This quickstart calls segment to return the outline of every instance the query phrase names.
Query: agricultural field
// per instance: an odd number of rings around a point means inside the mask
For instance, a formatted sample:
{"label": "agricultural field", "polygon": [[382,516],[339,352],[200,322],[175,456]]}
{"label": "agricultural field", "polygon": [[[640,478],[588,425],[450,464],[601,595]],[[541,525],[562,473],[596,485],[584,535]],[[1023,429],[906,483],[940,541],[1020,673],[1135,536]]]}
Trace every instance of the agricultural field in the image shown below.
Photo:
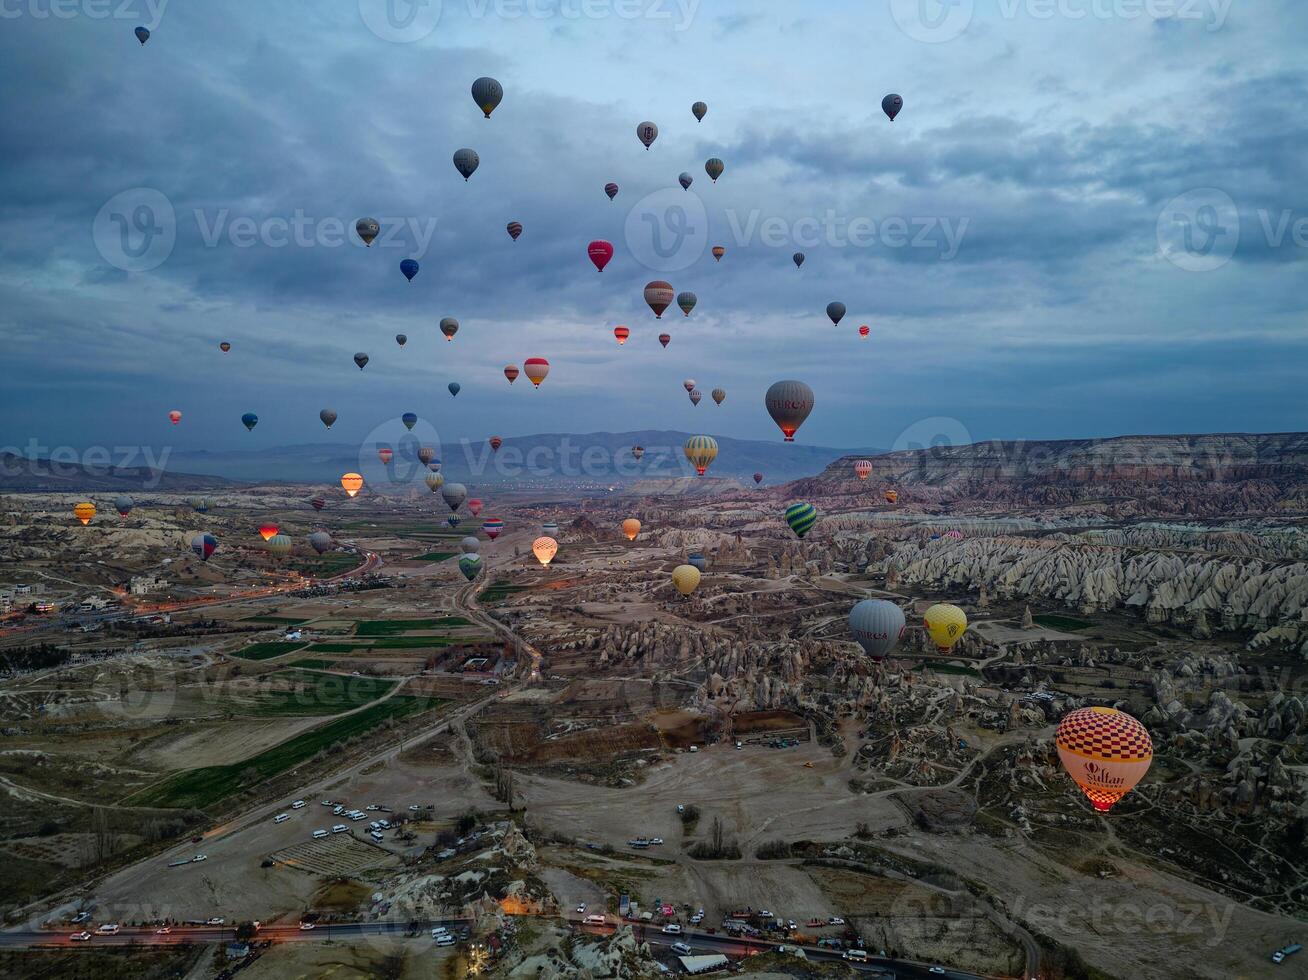
{"label": "agricultural field", "polygon": [[234,655],[249,660],[262,660],[273,659],[298,650],[307,645],[307,641],[303,642],[295,641],[267,641],[254,643],[234,651]]}

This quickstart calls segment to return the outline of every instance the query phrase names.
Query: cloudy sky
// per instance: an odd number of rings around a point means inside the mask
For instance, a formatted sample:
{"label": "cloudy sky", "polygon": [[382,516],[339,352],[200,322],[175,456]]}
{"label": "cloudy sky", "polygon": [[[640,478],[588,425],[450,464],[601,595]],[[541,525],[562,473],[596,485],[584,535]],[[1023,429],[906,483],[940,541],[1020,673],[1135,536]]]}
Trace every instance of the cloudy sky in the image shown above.
{"label": "cloudy sky", "polygon": [[[1304,429],[1306,198],[1308,4],[1296,0],[835,0],[821,4],[754,0],[364,0],[190,3],[140,0],[4,0],[0,7],[0,222],[1,446],[165,445],[221,449],[360,439],[408,409],[433,422],[442,439],[664,427],[742,437],[775,438],[762,393],[780,377],[809,381],[818,402],[799,439],[822,446],[889,446],[948,439]],[[652,278],[699,295],[689,320],[674,307],[657,322],[641,298]],[[500,372],[532,355],[549,358],[553,372],[539,391]],[[479,75],[498,77],[507,96],[485,121],[468,92]],[[349,230],[363,214],[382,220],[384,238],[365,250]],[[601,275],[586,259],[588,240],[610,239],[617,255]],[[478,151],[481,167],[465,184],[450,159],[460,146]],[[648,153],[634,132],[646,118],[661,128]],[[893,125],[879,107],[889,91],[906,101]],[[453,344],[436,330],[443,315],[463,324]],[[689,376],[707,395],[692,408],[680,383]],[[833,299],[849,307],[839,328],[823,312]],[[703,172],[713,155],[727,166],[716,185]],[[406,256],[422,263],[411,285],[398,270]],[[324,406],[340,413],[330,435],[316,418]],[[617,323],[633,331],[624,348],[611,337]],[[697,124],[689,105],[702,98],[710,112]],[[262,419],[252,434],[238,420],[248,410]],[[719,385],[729,393],[721,408],[706,398]],[[526,229],[516,243],[504,231],[511,219]],[[141,23],[154,32],[144,47],[132,35]]]}

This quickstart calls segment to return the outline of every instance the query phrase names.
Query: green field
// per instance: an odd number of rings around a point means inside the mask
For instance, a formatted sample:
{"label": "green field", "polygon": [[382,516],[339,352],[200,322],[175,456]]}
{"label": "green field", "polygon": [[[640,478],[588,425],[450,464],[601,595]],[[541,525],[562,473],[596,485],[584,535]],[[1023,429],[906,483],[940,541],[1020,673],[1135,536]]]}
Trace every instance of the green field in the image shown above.
{"label": "green field", "polygon": [[304,762],[335,743],[366,733],[388,719],[401,719],[443,704],[440,699],[397,696],[386,701],[301,734],[250,758],[231,765],[206,767],[179,773],[134,795],[131,801],[134,805],[201,809],[223,801],[257,784]]}
{"label": "green field", "polygon": [[295,641],[291,642],[272,641],[255,643],[235,651],[235,655],[245,659],[256,660],[265,660],[281,656],[299,649],[305,646],[306,642]]}
{"label": "green field", "polygon": [[240,622],[257,623],[266,623],[270,624],[291,626],[300,625],[308,621],[303,619],[270,615],[259,615],[240,620]]}
{"label": "green field", "polygon": [[1064,631],[1076,631],[1094,627],[1093,623],[1065,616],[1054,614],[1041,614],[1032,617],[1034,623],[1052,629]]}
{"label": "green field", "polygon": [[396,636],[407,632],[436,630],[470,625],[469,621],[461,617],[445,617],[435,619],[359,621],[356,625],[356,635],[362,637],[381,637]]}
{"label": "green field", "polygon": [[478,597],[478,601],[491,603],[500,601],[511,594],[525,590],[528,586],[514,585],[502,580],[494,583],[485,589]]}
{"label": "green field", "polygon": [[429,552],[409,560],[427,562],[431,563],[442,562],[454,557],[456,553],[450,552]]}
{"label": "green field", "polygon": [[324,669],[334,667],[334,661],[310,658],[306,658],[290,662],[287,666],[291,667],[309,669]]}
{"label": "green field", "polygon": [[338,714],[361,707],[381,697],[394,689],[396,682],[363,676],[346,676],[301,669],[280,670],[274,675],[277,679],[305,685],[297,690],[265,690],[260,692],[249,713],[261,717],[294,717]]}
{"label": "green field", "polygon": [[343,654],[381,650],[407,650],[433,648],[440,648],[458,643],[474,643],[490,639],[485,637],[456,639],[442,636],[405,636],[385,637],[372,640],[353,642],[328,642],[311,644],[307,649],[307,653]]}

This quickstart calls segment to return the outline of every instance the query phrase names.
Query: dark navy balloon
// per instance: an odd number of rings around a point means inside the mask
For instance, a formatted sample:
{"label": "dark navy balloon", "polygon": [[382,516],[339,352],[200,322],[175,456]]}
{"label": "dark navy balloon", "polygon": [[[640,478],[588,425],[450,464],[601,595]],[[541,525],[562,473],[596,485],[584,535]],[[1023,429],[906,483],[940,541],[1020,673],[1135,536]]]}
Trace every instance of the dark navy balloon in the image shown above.
{"label": "dark navy balloon", "polygon": [[408,430],[412,430],[416,424],[418,418],[416,414],[411,412],[407,412],[402,414],[402,422]]}
{"label": "dark navy balloon", "polygon": [[450,382],[447,387],[452,396],[457,396],[461,389],[461,385],[456,382]]}
{"label": "dark navy balloon", "polygon": [[258,424],[258,417],[255,413],[247,412],[241,416],[241,420],[247,429],[247,430],[251,430]]}
{"label": "dark navy balloon", "polygon": [[407,280],[411,282],[418,273],[420,268],[418,262],[410,257],[401,261],[400,266],[400,270]]}
{"label": "dark navy balloon", "polygon": [[149,40],[151,33],[146,27],[137,27],[135,30],[135,35],[141,44],[144,45]]}

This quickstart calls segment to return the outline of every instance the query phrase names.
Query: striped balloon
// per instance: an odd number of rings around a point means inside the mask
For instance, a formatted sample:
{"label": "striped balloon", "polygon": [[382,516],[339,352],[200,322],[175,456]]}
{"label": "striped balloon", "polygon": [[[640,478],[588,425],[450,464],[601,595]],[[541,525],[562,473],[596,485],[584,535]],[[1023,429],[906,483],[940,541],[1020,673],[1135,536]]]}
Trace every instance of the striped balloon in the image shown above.
{"label": "striped balloon", "polygon": [[714,438],[704,435],[697,435],[688,439],[683,448],[685,456],[694,466],[698,474],[702,476],[718,454],[718,446]]}
{"label": "striped balloon", "polygon": [[1152,762],[1152,741],[1145,727],[1132,716],[1108,707],[1091,706],[1072,711],[1062,719],[1056,733],[1056,748],[1064,767],[1098,812],[1107,812],[1144,777]]}
{"label": "striped balloon", "polygon": [[482,529],[492,541],[497,538],[504,528],[504,523],[501,519],[489,518],[483,522]]}
{"label": "striped balloon", "polygon": [[789,526],[799,538],[803,538],[816,522],[818,515],[817,509],[810,503],[803,502],[793,504],[786,509],[785,518]]}
{"label": "striped balloon", "polygon": [[463,555],[459,560],[459,567],[465,578],[471,581],[476,578],[482,566],[482,560],[479,554],[473,553],[469,553]]}

